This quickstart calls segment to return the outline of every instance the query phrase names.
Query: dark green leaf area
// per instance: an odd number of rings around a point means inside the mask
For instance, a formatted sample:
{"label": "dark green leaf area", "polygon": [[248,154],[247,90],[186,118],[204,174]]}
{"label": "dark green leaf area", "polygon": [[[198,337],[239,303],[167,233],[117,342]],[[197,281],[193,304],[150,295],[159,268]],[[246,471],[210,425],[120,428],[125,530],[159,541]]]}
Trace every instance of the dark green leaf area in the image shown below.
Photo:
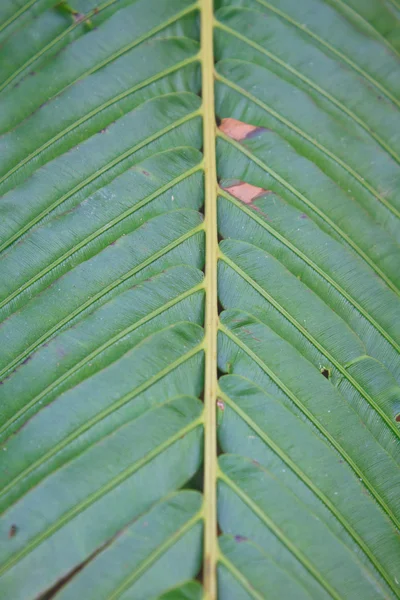
{"label": "dark green leaf area", "polygon": [[392,429],[396,440],[397,428],[395,423],[396,403],[400,395],[400,388],[388,370],[379,362],[366,355],[365,347],[345,323],[322,300],[272,256],[245,242],[225,239],[221,244],[222,256],[219,267],[219,292],[222,305],[226,308],[239,308],[249,312],[265,323],[294,346],[322,372],[327,370],[327,375],[347,399],[375,435],[393,451],[393,436],[381,429],[385,423]]}
{"label": "dark green leaf area", "polygon": [[327,306],[341,317],[365,345],[366,354],[375,358],[384,364],[400,383],[400,367],[398,356],[400,345],[399,321],[396,317],[398,310],[398,298],[372,274],[370,270],[352,253],[324,232],[310,219],[304,218],[304,214],[286,203],[277,194],[267,194],[256,199],[251,207],[228,195],[219,199],[219,217],[221,235],[225,238],[232,238],[252,243],[281,262],[288,271],[298,278],[311,290],[322,299]]}
{"label": "dark green leaf area", "polygon": [[[219,443],[225,452],[243,455],[253,460],[255,465],[260,465],[268,471],[300,500],[306,510],[313,515],[314,520],[324,523],[336,535],[343,545],[341,560],[346,561],[345,554],[349,549],[363,567],[364,577],[372,581],[379,594],[385,597],[388,592],[383,577],[391,583],[395,581],[400,543],[394,527],[365,489],[363,484],[346,462],[319,433],[317,429],[299,416],[275,393],[268,393],[242,375],[227,375],[220,380],[221,396],[225,406],[219,430]],[[312,545],[316,547],[327,540],[323,537],[316,537]],[[230,533],[244,536],[239,526]],[[302,532],[294,530],[294,542]],[[337,409],[331,411],[332,419],[337,418]],[[387,540],[384,545],[379,542],[383,539]],[[325,566],[331,565],[328,559]]]}
{"label": "dark green leaf area", "polygon": [[[227,454],[220,458],[221,475],[219,503],[221,515],[221,526],[224,532],[236,535],[235,539],[248,538],[262,548],[270,562],[275,561],[285,572],[283,581],[291,579],[291,584],[299,587],[301,597],[319,598],[324,597],[342,598],[344,593],[349,597],[358,598],[361,589],[367,598],[388,597],[388,589],[382,581],[367,569],[358,555],[357,548],[352,548],[342,533],[328,522],[316,517],[310,506],[270,469],[260,466],[241,456]],[[261,575],[260,571],[248,569],[247,576],[256,588]],[[238,545],[238,554],[243,555]]]}
{"label": "dark green leaf area", "polygon": [[[173,0],[161,3],[157,0],[141,0],[130,3],[113,0],[99,5],[104,7],[90,15],[93,30],[89,30],[84,22],[74,22],[73,16],[57,7],[51,11],[46,11],[28,26],[9,39],[0,52],[1,61],[0,76],[3,81],[0,85],[0,90],[4,89],[0,127],[3,132],[15,126],[41,106],[70,86],[128,54],[129,64],[136,63],[137,55],[130,51],[156,37],[185,37],[197,40],[196,12],[188,0]],[[74,3],[77,13],[88,15],[98,2],[80,0]],[[171,47],[172,55],[179,44]],[[160,56],[155,66],[161,67]],[[183,13],[187,13],[184,18],[178,18]],[[150,78],[144,72],[144,79]],[[94,85],[95,79],[90,81]]]}
{"label": "dark green leaf area", "polygon": [[[7,587],[15,598],[22,598],[33,591],[40,592],[44,584],[56,581],[56,577],[69,570],[77,559],[89,561],[81,573],[74,577],[69,585],[62,588],[57,598],[75,598],[85,591],[92,598],[111,598],[116,597],[144,599],[157,596],[165,590],[196,575],[200,565],[202,528],[200,521],[201,495],[190,490],[171,495],[171,487],[162,475],[166,461],[175,460],[176,470],[175,484],[179,485],[192,468],[197,440],[192,436],[188,436],[187,443],[180,443],[140,470],[117,488],[78,515],[50,538],[51,542],[37,547],[10,571],[9,576],[4,577]],[[63,547],[62,559],[58,561],[56,574],[46,566],[51,556],[46,551],[46,547],[56,551],[59,546]],[[35,576],[28,582],[16,577],[17,573],[34,566]],[[116,500],[123,509],[123,513],[114,510]],[[93,519],[91,527],[84,526],[89,516]],[[179,458],[180,452],[189,453],[182,462]],[[100,549],[95,555],[93,551],[98,545]],[[165,569],[170,562],[176,566]],[[150,487],[144,493],[143,485]],[[163,493],[166,498],[161,501]]]}

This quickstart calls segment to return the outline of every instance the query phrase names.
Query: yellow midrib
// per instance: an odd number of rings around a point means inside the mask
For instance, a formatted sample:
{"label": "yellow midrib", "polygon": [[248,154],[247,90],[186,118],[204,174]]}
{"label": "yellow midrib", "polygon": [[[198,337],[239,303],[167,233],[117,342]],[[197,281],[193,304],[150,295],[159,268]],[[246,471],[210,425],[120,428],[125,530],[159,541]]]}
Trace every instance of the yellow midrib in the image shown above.
{"label": "yellow midrib", "polygon": [[217,558],[217,513],[216,490],[217,468],[216,413],[217,379],[217,341],[218,319],[217,288],[217,263],[218,249],[216,201],[217,191],[216,158],[215,154],[216,142],[216,130],[214,94],[213,16],[213,0],[201,0],[200,6],[202,84],[203,142],[205,189],[205,224],[206,246],[205,275],[206,300],[205,311],[205,375],[204,398],[204,428],[205,432],[204,455],[204,569],[203,573],[204,597],[208,600],[215,600],[217,596],[216,566]]}

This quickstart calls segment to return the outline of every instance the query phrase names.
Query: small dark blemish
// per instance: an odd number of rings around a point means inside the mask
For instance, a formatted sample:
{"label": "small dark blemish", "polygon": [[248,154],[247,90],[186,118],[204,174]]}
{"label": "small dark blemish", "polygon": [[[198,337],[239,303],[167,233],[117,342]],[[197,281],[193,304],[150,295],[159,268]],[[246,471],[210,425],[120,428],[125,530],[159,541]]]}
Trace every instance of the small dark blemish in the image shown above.
{"label": "small dark blemish", "polygon": [[73,16],[74,21],[76,24],[81,22],[85,19],[85,15],[82,13],[75,12],[74,11]]}
{"label": "small dark blemish", "polygon": [[303,219],[307,219],[308,218],[306,214],[305,215],[304,213],[300,215],[300,218]]}
{"label": "small dark blemish", "polygon": [[400,423],[400,414],[397,414],[395,417],[395,421]]}
{"label": "small dark blemish", "polygon": [[150,176],[150,173],[148,171],[144,170],[142,170],[142,173],[146,176]]}
{"label": "small dark blemish", "polygon": [[241,543],[239,542],[247,541],[248,538],[244,536],[240,535],[235,535],[235,541]]}
{"label": "small dark blemish", "polygon": [[16,534],[18,530],[17,526],[14,524],[10,527],[8,536],[11,540],[11,538],[15,537]]}

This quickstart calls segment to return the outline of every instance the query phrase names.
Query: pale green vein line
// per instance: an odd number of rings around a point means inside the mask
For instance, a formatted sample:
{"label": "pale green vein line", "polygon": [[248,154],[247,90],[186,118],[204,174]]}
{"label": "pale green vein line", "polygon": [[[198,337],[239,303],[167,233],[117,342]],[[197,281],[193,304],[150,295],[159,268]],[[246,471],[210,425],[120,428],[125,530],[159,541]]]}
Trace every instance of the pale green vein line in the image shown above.
{"label": "pale green vein line", "polygon": [[[195,347],[175,361],[171,363],[166,367],[117,401],[71,433],[44,454],[28,468],[26,474],[28,475],[34,470],[44,465],[46,461],[50,459],[65,448],[71,443],[93,426],[114,412],[161,380],[190,359],[203,350],[202,345]],[[160,330],[141,341],[140,346],[159,333],[165,330]],[[54,470],[50,472],[49,476],[58,471],[71,460],[67,460]],[[158,407],[172,400],[168,400],[151,408],[150,411],[154,410]],[[19,500],[28,494],[31,488],[19,496]],[[81,454],[89,450],[93,444],[90,444]],[[176,323],[166,328],[167,329],[174,327]]]}
{"label": "pale green vein line", "polygon": [[[2,32],[22,15],[26,12],[35,4],[40,0],[30,0],[18,10],[10,17],[5,22],[0,25],[0,33]],[[55,4],[56,0],[54,0]]]}
{"label": "pale green vein line", "polygon": [[400,437],[400,433],[392,422],[390,418],[381,408],[362,386],[346,371],[345,367],[338,362],[326,348],[321,344],[286,310],[263,288],[240,268],[236,263],[231,260],[221,251],[221,259],[260,294],[266,300],[287,319],[292,326],[296,329],[322,354],[327,358],[369,404],[392,431],[398,440]]}
{"label": "pale green vein line", "polygon": [[156,74],[115,96],[78,119],[73,123],[46,142],[23,159],[0,178],[0,185],[12,176],[24,166],[50,147],[55,143],[63,138],[84,123],[95,117],[103,111],[117,103],[121,100],[138,91],[143,88],[148,86],[164,77],[176,72],[184,67],[197,61],[199,57],[196,55],[184,60],[161,72]]}
{"label": "pale green vein line", "polygon": [[178,530],[154,551],[141,563],[139,567],[129,574],[108,597],[107,600],[115,600],[120,597],[122,593],[128,589],[140,577],[165,553],[185,535],[189,531],[193,528],[201,521],[202,513],[200,512],[195,515],[182,527]]}
{"label": "pale green vein line", "polygon": [[91,11],[78,21],[74,22],[60,34],[53,39],[50,43],[45,46],[12,74],[0,87],[0,92],[4,89],[21,73],[53,47],[60,41],[78,27],[83,25],[93,16],[98,14],[106,8],[118,1],[119,0],[112,0]]}
{"label": "pale green vein line", "polygon": [[400,100],[390,92],[361,67],[356,63],[350,59],[347,55],[343,53],[313,32],[306,26],[301,24],[287,14],[275,7],[265,0],[254,0],[259,4],[265,7],[282,18],[289,23],[316,41],[338,57],[361,75],[384,94],[395,105],[400,108]]}
{"label": "pale green vein line", "polygon": [[[57,324],[56,328],[57,330],[64,326],[84,311],[94,305],[97,301],[120,285],[131,277],[136,274],[179,245],[205,228],[202,224],[183,235],[171,243],[152,255],[147,259],[117,279],[94,295],[84,303],[80,305],[77,309],[68,315]],[[14,414],[11,418],[0,427],[0,435],[13,423],[29,410],[43,395],[43,393],[34,398],[21,409]],[[53,333],[54,327],[49,331]]]}
{"label": "pale green vein line", "polygon": [[[140,44],[180,19],[194,11],[197,7],[197,2],[191,6],[174,15],[174,16],[137,38],[134,42],[125,46],[84,73],[69,83],[66,87],[71,85],[102,68],[117,58]],[[49,43],[10,76],[0,87],[0,92],[4,89],[21,73],[27,69],[32,64],[52,48],[74,29],[89,19],[117,1],[113,0],[111,2],[107,2],[97,10],[93,10],[89,13],[80,21],[72,25]],[[58,95],[62,90],[59,90],[56,95]]]}
{"label": "pale green vein line", "polygon": [[362,386],[346,371],[345,367],[336,360],[325,347],[321,344],[287,311],[278,302],[252,278],[246,273],[233,261],[221,252],[221,259],[260,294],[266,300],[288,320],[292,326],[296,329],[320,352],[327,358],[369,404],[392,431],[398,440],[400,437],[400,433],[392,422],[390,418],[381,408]]}
{"label": "pale green vein line", "polygon": [[335,105],[355,122],[359,125],[385,149],[396,161],[400,163],[400,157],[390,145],[386,143],[383,139],[360,118],[329,92],[321,87],[313,81],[273,53],[267,50],[262,46],[248,38],[222,22],[216,21],[215,23],[216,27],[235,37],[269,58],[283,68],[297,77],[307,85],[315,90]]}
{"label": "pale green vein line", "polygon": [[[60,329],[59,323],[39,338],[29,347],[25,350],[0,372],[0,377],[12,369],[27,356],[42,344],[58,333]],[[203,284],[198,285],[183,294],[176,299],[176,302],[178,302],[186,297],[199,290],[203,289]],[[161,312],[170,308],[170,303],[166,303],[162,308]],[[130,327],[121,334],[121,338],[131,331]],[[89,360],[92,360],[97,354],[92,352],[89,356]],[[158,314],[158,309],[152,313],[151,312],[152,318]],[[121,339],[117,336],[111,340],[116,340]],[[144,317],[142,325],[147,321]],[[174,301],[171,301],[171,306],[174,306]],[[104,348],[109,347],[105,343]],[[135,328],[136,324],[131,327]],[[0,495],[1,497],[1,490]]]}
{"label": "pale green vein line", "polygon": [[[371,360],[371,357],[367,355],[361,355],[351,360],[344,365],[344,368],[347,369],[356,364],[358,364],[358,363],[368,359]],[[374,358],[373,360],[374,360],[380,364],[383,364],[379,362],[381,361],[376,361],[378,360]]]}
{"label": "pale green vein line", "polygon": [[[219,389],[219,394],[226,404],[230,406],[238,415],[262,440],[266,445],[270,447],[273,451],[322,502],[337,519],[343,527],[349,534],[353,538],[355,542],[365,554],[373,566],[382,576],[395,593],[395,590],[390,576],[375,558],[374,554],[369,548],[362,538],[337,508],[330,500],[313,482],[304,472],[267,434],[262,428],[258,426],[250,416],[243,410],[228,396]],[[380,585],[379,581],[374,577],[375,581]]]}
{"label": "pale green vein line", "polygon": [[[25,225],[9,239],[0,246],[0,252],[4,251],[5,249],[21,237],[50,213],[65,201],[101,176],[105,173],[142,148],[159,139],[159,138],[194,118],[200,115],[200,111],[195,111],[185,116],[153,134],[104,165],[50,205]],[[165,95],[175,95],[175,93]]]}
{"label": "pale green vein line", "polygon": [[63,526],[91,505],[123,482],[141,468],[143,467],[176,442],[183,436],[188,434],[202,423],[202,419],[199,418],[183,428],[164,442],[155,448],[141,459],[132,464],[132,465],[86,498],[66,513],[49,527],[34,538],[8,560],[3,565],[0,569],[0,576],[8,570]]}
{"label": "pale green vein line", "polygon": [[[252,102],[281,122],[287,127],[292,130],[330,158],[346,171],[363,187],[367,190],[383,205],[395,216],[400,219],[400,212],[394,207],[381,195],[360,175],[350,166],[328,149],[278,112],[273,109],[264,102],[254,96],[238,85],[216,72],[215,77],[224,84]],[[241,61],[235,58],[235,62],[241,62],[246,63],[246,61]]]}
{"label": "pale green vein line", "polygon": [[[34,400],[42,398],[65,381],[75,374],[92,360],[96,358],[102,353],[110,348],[120,340],[148,322],[203,288],[202,283],[167,303],[162,307],[147,315],[140,320],[124,330],[97,348],[66,372],[49,386],[38,396]],[[13,479],[0,490],[0,498],[5,495],[19,482],[54,455],[54,451],[50,451],[45,456],[30,464],[27,468],[23,470]],[[147,341],[150,335],[140,343]]]}
{"label": "pale green vein line", "polygon": [[174,179],[157,190],[152,194],[125,211],[120,216],[116,217],[93,233],[74,246],[60,257],[30,279],[12,293],[0,303],[0,309],[17,297],[28,288],[36,283],[43,277],[50,273],[51,271],[95,239],[155,199],[175,185],[187,178],[201,169],[201,165],[197,165]]}
{"label": "pale green vein line", "polygon": [[[95,72],[129,51],[143,42],[152,37],[174,23],[193,12],[199,8],[198,2],[195,3],[175,15],[151,30],[139,37],[133,42],[125,46],[84,73],[71,83],[68,85],[71,85],[77,81],[79,81]],[[167,38],[172,40],[172,35]]]}
{"label": "pale green vein line", "polygon": [[220,551],[218,558],[218,562],[222,564],[231,572],[234,577],[245,591],[256,600],[265,600],[265,596],[261,596],[256,590],[250,583],[246,577],[229,561],[225,555]]}
{"label": "pale green vein line", "polygon": [[246,147],[229,137],[219,130],[218,134],[221,138],[244,154],[282,185],[298,198],[312,210],[322,219],[375,271],[375,272],[388,286],[388,287],[398,295],[400,294],[400,290],[369,256],[333,221],[311,201],[285,179],[267,165]]}
{"label": "pale green vein line", "polygon": [[307,558],[272,520],[248,495],[227,476],[221,469],[219,472],[219,478],[227,484],[232,490],[273,533],[314,578],[327,592],[330,596],[336,600],[341,600],[340,597],[328,582],[324,579],[322,575]]}
{"label": "pale green vein line", "polygon": [[400,523],[385,501],[377,492],[374,487],[344,449],[329,432],[300,401],[297,397],[261,359],[239,338],[226,327],[220,323],[220,330],[229,338],[251,358],[302,412],[322,435],[327,439],[348,464],[368,489],[377,502],[399,530]]}
{"label": "pale green vein line", "polygon": [[219,194],[245,213],[267,231],[271,234],[308,265],[324,279],[360,313],[380,334],[396,351],[400,353],[400,347],[396,342],[370,314],[330,276],[298,248],[262,219],[242,203],[227,193],[220,189]]}
{"label": "pale green vein line", "polygon": [[[293,581],[294,581],[297,586],[302,588],[309,597],[309,592],[297,575],[288,571],[288,570],[276,561],[271,555],[266,552],[266,550],[251,540],[249,543],[256,548],[259,553],[267,560],[275,565],[279,569],[284,572],[287,577]],[[248,591],[251,593],[256,591],[248,582],[248,581],[240,571],[234,566],[232,562],[228,560],[226,556],[220,551],[218,560],[226,566],[243,586]],[[262,597],[257,594],[256,599],[265,600],[264,596]]]}
{"label": "pale green vein line", "polygon": [[357,11],[352,7],[341,0],[333,0],[334,4],[335,3],[343,9],[344,13],[349,13],[347,14],[352,15],[355,20],[360,22],[362,26],[366,28],[379,42],[383,44],[398,58],[400,58],[400,55],[396,48],[370,23]]}

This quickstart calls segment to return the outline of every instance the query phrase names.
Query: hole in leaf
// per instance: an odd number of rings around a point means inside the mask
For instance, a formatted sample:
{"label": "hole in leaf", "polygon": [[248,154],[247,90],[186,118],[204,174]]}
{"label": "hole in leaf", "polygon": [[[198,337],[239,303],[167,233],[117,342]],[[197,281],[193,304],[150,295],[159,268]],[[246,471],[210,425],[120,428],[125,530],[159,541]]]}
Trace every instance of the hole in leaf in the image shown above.
{"label": "hole in leaf", "polygon": [[320,370],[321,374],[327,379],[329,380],[331,375],[331,373],[330,369],[326,368],[327,367],[322,367]]}

